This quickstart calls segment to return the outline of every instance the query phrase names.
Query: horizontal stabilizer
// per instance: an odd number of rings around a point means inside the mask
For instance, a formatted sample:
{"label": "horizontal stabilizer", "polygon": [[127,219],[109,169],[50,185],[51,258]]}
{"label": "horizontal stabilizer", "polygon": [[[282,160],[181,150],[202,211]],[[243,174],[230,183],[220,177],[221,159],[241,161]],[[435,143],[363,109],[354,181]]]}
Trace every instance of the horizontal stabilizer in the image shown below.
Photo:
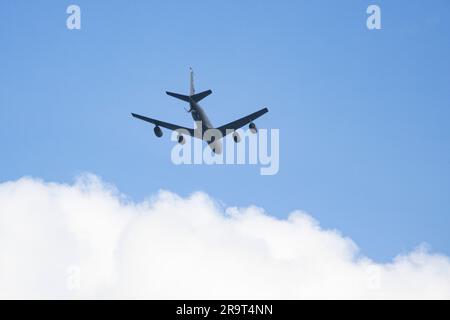
{"label": "horizontal stabilizer", "polygon": [[167,96],[168,95],[184,101],[189,102],[190,102],[190,100],[189,96],[176,93],[166,91]]}
{"label": "horizontal stabilizer", "polygon": [[200,101],[211,94],[213,92],[210,90],[209,90],[196,94],[194,94],[191,96],[184,95],[167,91],[166,94],[168,95],[184,101],[186,102],[190,102],[191,101],[190,99],[195,102],[199,102]]}
{"label": "horizontal stabilizer", "polygon": [[192,95],[191,98],[193,100],[196,102],[198,102],[200,101],[211,94],[213,92],[210,90],[209,90],[196,94]]}

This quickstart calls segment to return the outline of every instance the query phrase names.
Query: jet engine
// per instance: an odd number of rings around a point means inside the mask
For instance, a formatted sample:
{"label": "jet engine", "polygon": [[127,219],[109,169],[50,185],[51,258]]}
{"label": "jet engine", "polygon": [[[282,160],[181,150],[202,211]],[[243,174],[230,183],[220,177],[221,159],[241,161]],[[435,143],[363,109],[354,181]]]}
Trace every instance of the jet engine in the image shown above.
{"label": "jet engine", "polygon": [[257,134],[257,129],[256,125],[252,122],[249,124],[249,128],[251,132],[255,134],[256,132]]}
{"label": "jet engine", "polygon": [[186,141],[183,135],[179,134],[177,138],[178,143],[182,145],[184,145]]}
{"label": "jet engine", "polygon": [[234,132],[233,135],[233,139],[235,143],[239,143],[241,140],[241,139],[240,135],[236,132]]}
{"label": "jet engine", "polygon": [[223,154],[222,153],[222,143],[221,145],[220,141],[217,141],[215,142],[211,144],[210,143],[210,147],[213,153],[217,155]]}
{"label": "jet engine", "polygon": [[155,135],[159,138],[162,137],[163,133],[160,127],[159,126],[155,126],[154,131]]}

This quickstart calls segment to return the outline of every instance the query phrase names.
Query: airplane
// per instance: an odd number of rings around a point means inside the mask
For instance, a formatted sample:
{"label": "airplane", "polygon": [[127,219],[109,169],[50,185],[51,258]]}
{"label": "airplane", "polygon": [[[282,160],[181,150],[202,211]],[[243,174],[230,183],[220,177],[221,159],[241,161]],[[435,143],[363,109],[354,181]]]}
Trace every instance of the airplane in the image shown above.
{"label": "airplane", "polygon": [[[267,107],[237,120],[216,128],[214,127],[203,109],[199,104],[199,102],[211,94],[212,90],[207,90],[199,93],[195,93],[194,82],[194,73],[191,67],[190,70],[190,91],[189,95],[185,95],[166,91],[166,94],[183,101],[189,103],[189,109],[184,109],[189,113],[191,113],[192,117],[195,122],[201,121],[202,128],[201,129],[201,137],[195,134],[196,130],[150,118],[138,114],[132,113],[131,115],[136,118],[150,123],[155,125],[154,130],[155,135],[159,138],[162,137],[163,133],[160,127],[166,128],[175,131],[179,132],[177,139],[178,143],[183,144],[185,143],[185,138],[180,132],[190,135],[192,137],[200,138],[207,142],[213,153],[220,154],[222,150],[220,139],[233,132],[233,139],[235,143],[239,143],[241,139],[239,135],[236,131],[249,123],[249,128],[252,133],[257,133],[257,128],[253,121],[268,112]],[[213,129],[220,134],[217,140],[213,133],[209,138],[207,134],[202,134],[210,129]]]}

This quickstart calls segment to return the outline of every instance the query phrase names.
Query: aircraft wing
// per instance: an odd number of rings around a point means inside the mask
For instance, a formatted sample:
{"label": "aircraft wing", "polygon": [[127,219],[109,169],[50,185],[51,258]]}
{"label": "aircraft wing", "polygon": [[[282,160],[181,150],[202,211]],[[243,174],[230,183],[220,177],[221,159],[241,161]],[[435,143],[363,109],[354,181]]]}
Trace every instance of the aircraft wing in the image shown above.
{"label": "aircraft wing", "polygon": [[268,112],[268,108],[264,108],[247,116],[227,124],[218,128],[217,129],[222,133],[223,137],[225,137],[227,133],[227,129],[230,130],[236,130],[248,124]]}
{"label": "aircraft wing", "polygon": [[188,131],[191,136],[194,136],[194,130],[190,128],[188,128],[181,126],[165,122],[150,118],[140,115],[132,113],[132,116],[139,119],[153,124],[156,126],[158,126],[166,128],[172,130],[183,129]]}

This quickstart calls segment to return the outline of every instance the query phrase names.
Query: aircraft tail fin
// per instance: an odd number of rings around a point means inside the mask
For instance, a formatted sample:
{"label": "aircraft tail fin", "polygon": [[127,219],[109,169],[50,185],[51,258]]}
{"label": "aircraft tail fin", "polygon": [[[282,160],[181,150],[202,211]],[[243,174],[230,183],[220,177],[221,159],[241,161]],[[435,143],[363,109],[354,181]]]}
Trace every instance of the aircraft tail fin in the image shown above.
{"label": "aircraft tail fin", "polygon": [[191,96],[195,94],[194,79],[194,73],[192,68],[190,66],[190,94]]}
{"label": "aircraft tail fin", "polygon": [[208,90],[195,94],[194,81],[194,74],[192,68],[190,68],[190,96],[166,91],[167,96],[168,95],[184,101],[190,103],[191,101],[198,102],[200,101],[211,94],[213,92],[210,90]]}

